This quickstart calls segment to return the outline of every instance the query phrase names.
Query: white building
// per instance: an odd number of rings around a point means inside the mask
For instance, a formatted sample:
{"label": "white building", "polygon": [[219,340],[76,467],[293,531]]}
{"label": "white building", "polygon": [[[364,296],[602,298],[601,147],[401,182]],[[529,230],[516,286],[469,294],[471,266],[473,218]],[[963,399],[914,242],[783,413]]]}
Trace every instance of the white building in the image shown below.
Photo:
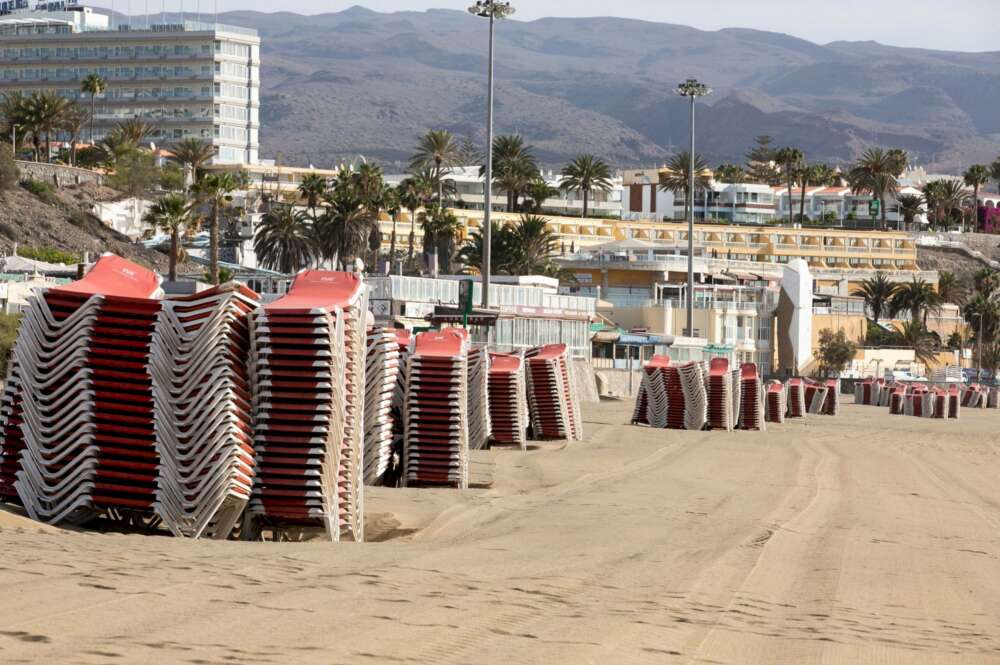
{"label": "white building", "polygon": [[[751,183],[725,183],[712,180],[708,188],[697,191],[694,200],[694,216],[697,221],[714,220],[739,223],[764,224],[773,221],[775,216],[775,198],[770,186]],[[634,220],[645,219],[665,221],[684,219],[684,194],[664,190],[659,187],[661,169],[637,169],[624,172],[623,180],[623,219]]]}
{"label": "white building", "polygon": [[149,16],[124,24],[71,1],[41,3],[31,10],[21,5],[0,16],[0,94],[52,90],[89,107],[92,99],[79,89],[84,78],[95,73],[105,80],[108,89],[96,97],[95,140],[99,140],[120,122],[136,117],[156,127],[150,141],[164,145],[194,137],[217,146],[216,163],[254,163],[258,160],[260,40],[255,30],[193,21],[165,24],[149,23]]}

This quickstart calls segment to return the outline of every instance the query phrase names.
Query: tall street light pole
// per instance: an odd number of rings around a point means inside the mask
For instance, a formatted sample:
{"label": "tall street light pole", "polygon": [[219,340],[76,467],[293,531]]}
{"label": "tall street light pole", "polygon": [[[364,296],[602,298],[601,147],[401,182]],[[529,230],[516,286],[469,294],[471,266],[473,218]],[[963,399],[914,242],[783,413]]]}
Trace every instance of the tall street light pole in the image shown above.
{"label": "tall street light pole", "polygon": [[482,260],[482,307],[489,308],[489,297],[491,270],[491,239],[492,173],[494,67],[494,40],[496,20],[503,19],[513,14],[515,10],[509,2],[494,0],[478,0],[468,11],[477,16],[489,19],[488,87],[487,94],[487,132],[486,161],[484,173],[484,214]]}
{"label": "tall street light pole", "polygon": [[688,220],[688,261],[687,336],[693,337],[694,279],[693,259],[694,245],[694,208],[695,158],[695,102],[697,98],[711,94],[711,89],[694,79],[689,79],[679,85],[676,91],[677,95],[690,98],[690,128],[689,179],[687,195]]}

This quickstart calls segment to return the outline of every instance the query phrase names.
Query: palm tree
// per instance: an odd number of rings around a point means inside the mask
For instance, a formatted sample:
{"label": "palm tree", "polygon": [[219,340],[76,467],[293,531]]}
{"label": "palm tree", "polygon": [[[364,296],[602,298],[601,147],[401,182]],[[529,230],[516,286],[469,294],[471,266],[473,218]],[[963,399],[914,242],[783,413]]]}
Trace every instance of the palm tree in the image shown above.
{"label": "palm tree", "polygon": [[397,190],[401,206],[409,210],[411,225],[409,235],[408,264],[412,266],[414,256],[415,232],[417,217],[416,210],[423,206],[433,191],[431,184],[427,179],[418,174],[402,180]]}
{"label": "palm tree", "polygon": [[898,286],[891,299],[890,304],[892,311],[896,312],[909,311],[911,321],[921,321],[926,328],[927,315],[931,311],[940,311],[941,297],[932,285],[924,280],[914,277],[910,282]]}
{"label": "palm tree", "polygon": [[803,154],[799,149],[792,147],[785,147],[775,152],[775,160],[781,167],[783,176],[787,187],[789,212],[788,217],[789,226],[794,224],[792,208],[792,191],[796,178],[797,173],[803,159]]}
{"label": "palm tree", "polygon": [[904,321],[901,326],[895,326],[895,335],[899,344],[913,349],[916,359],[927,365],[936,363],[935,337],[928,332],[924,324],[918,320]]}
{"label": "palm tree", "polygon": [[155,133],[155,127],[149,123],[137,118],[130,118],[117,124],[115,131],[119,133],[123,139],[138,147],[147,139]]}
{"label": "palm tree", "polygon": [[439,260],[439,269],[442,274],[451,274],[451,259],[455,251],[455,242],[461,229],[462,225],[452,211],[432,205],[420,216],[424,234],[424,251],[427,258],[436,250]]}
{"label": "palm tree", "polygon": [[905,154],[901,151],[885,151],[880,148],[873,148],[866,151],[859,161],[850,170],[848,177],[853,194],[870,193],[880,203],[881,229],[886,230],[886,213],[885,200],[888,196],[897,194],[899,184],[897,178],[905,168]]}
{"label": "palm tree", "polygon": [[922,199],[935,226],[939,226],[940,222],[942,205],[942,187],[946,182],[942,180],[936,180],[925,183],[922,189]]}
{"label": "palm tree", "polygon": [[964,208],[968,200],[968,194],[964,187],[963,183],[957,180],[941,181],[939,188],[940,204],[946,212],[948,220],[954,219],[956,210],[960,220],[964,219]]}
{"label": "palm tree", "polygon": [[990,170],[986,165],[976,164],[971,166],[964,172],[963,177],[965,185],[973,188],[972,210],[973,220],[972,218],[973,231],[978,224],[978,199],[980,188],[988,183],[991,175]]}
{"label": "palm tree", "polygon": [[103,93],[106,89],[106,83],[104,79],[97,74],[90,74],[81,81],[81,92],[90,95],[91,101],[90,128],[90,143],[95,145],[94,132],[94,121],[96,114],[96,96]]}
{"label": "palm tree", "polygon": [[[19,130],[15,138],[21,141],[26,140],[30,131],[26,126],[27,107],[28,105],[27,98],[21,91],[15,91],[4,94],[0,99],[0,117],[6,121],[6,131],[16,125]],[[13,146],[16,153],[18,145]]]}
{"label": "palm tree", "polygon": [[612,188],[611,177],[611,170],[605,161],[590,154],[585,154],[577,157],[564,167],[561,173],[562,179],[560,187],[568,191],[578,191],[583,193],[583,210],[582,217],[587,218],[589,197],[592,191],[610,192]]}
{"label": "palm tree", "polygon": [[336,261],[349,269],[356,258],[365,254],[369,235],[370,219],[369,213],[356,193],[348,188],[342,188],[328,199],[329,207],[317,222],[315,235],[320,253],[326,259]]}
{"label": "palm tree", "polygon": [[902,216],[904,225],[906,229],[912,229],[916,219],[920,215],[924,213],[924,200],[919,196],[912,194],[903,194],[897,197],[897,205],[900,216]]}
{"label": "palm tree", "polygon": [[796,176],[801,189],[800,194],[800,204],[799,221],[805,222],[805,208],[806,190],[810,185],[817,186],[826,186],[833,178],[834,171],[828,166],[824,164],[817,164],[809,165],[804,163],[796,170]]}
{"label": "palm tree", "polygon": [[[673,192],[675,195],[683,193],[684,197],[684,219],[688,218],[689,205],[693,199],[689,192],[690,176],[690,153],[682,152],[672,157],[665,169],[661,170],[658,185],[660,190]],[[694,162],[695,184],[695,191],[709,188],[711,184],[711,177],[708,172],[707,162],[699,155],[695,154]]]}
{"label": "palm tree", "polygon": [[714,179],[719,182],[724,183],[732,183],[737,184],[745,182],[748,176],[746,170],[741,166],[728,163],[722,163],[714,170]]}
{"label": "palm tree", "polygon": [[443,176],[447,174],[450,167],[458,165],[459,148],[452,134],[445,130],[431,130],[419,140],[416,152],[410,161],[410,170],[415,171],[427,168],[432,169],[433,181],[438,193],[437,202],[439,206],[443,204]]}
{"label": "palm tree", "polygon": [[21,112],[23,122],[25,126],[31,133],[36,155],[41,152],[41,143],[44,142],[46,149],[46,161],[51,162],[51,143],[52,135],[57,132],[61,125],[66,110],[69,104],[68,100],[52,91],[36,91],[23,100],[24,106]]}
{"label": "palm tree", "polygon": [[276,270],[286,274],[295,273],[310,265],[315,254],[311,227],[304,213],[297,212],[290,206],[283,205],[273,207],[263,215],[255,233],[254,248],[256,254],[265,268]]}
{"label": "palm tree", "polygon": [[231,204],[233,198],[232,193],[238,189],[240,184],[236,176],[229,172],[222,172],[204,175],[192,188],[195,200],[200,203],[209,206],[211,211],[209,219],[210,227],[209,254],[210,252],[208,278],[211,284],[219,284],[220,225],[222,212]]}
{"label": "palm tree", "polygon": [[559,190],[549,185],[545,179],[539,176],[529,185],[526,191],[527,198],[531,200],[533,212],[541,212],[545,201],[557,195]]}
{"label": "palm tree", "polygon": [[316,210],[328,189],[328,183],[326,178],[315,173],[309,173],[304,176],[297,189],[299,195],[305,202],[310,211],[313,221],[317,220]]}
{"label": "palm tree", "polygon": [[948,271],[939,271],[937,291],[942,303],[957,303],[961,298],[962,286],[956,275],[952,272]]}
{"label": "palm tree", "polygon": [[976,357],[983,355],[983,347],[991,340],[996,340],[1000,329],[1000,306],[995,298],[985,292],[979,292],[963,306],[962,313],[976,341],[978,352]]}
{"label": "palm tree", "polygon": [[1000,188],[1000,157],[991,163],[990,168],[990,172],[992,177],[997,183],[999,190]]}
{"label": "palm tree", "polygon": [[549,266],[556,251],[556,240],[554,232],[548,228],[548,220],[543,217],[535,215],[522,215],[516,224],[510,228],[509,250],[511,257],[510,273],[516,275],[529,275],[543,273]]}
{"label": "palm tree", "polygon": [[180,236],[190,218],[190,211],[186,198],[178,194],[167,194],[151,204],[143,217],[143,221],[170,234],[169,265],[168,279],[172,282],[177,280],[177,264],[179,259],[180,245]]}
{"label": "palm tree", "polygon": [[389,258],[390,265],[395,261],[396,247],[396,231],[397,219],[402,207],[399,195],[396,189],[386,184],[382,196],[382,204],[384,208],[389,215],[392,223],[390,239]]}
{"label": "palm tree", "polygon": [[[507,199],[507,212],[513,212],[521,195],[540,174],[535,158],[530,149],[519,135],[502,135],[495,138],[492,149],[493,161],[493,186],[505,192]],[[485,175],[485,167],[481,167],[480,176]]]}
{"label": "palm tree", "polygon": [[990,298],[994,297],[1000,285],[1000,271],[987,267],[979,270],[973,275],[973,283],[976,293]]}
{"label": "palm tree", "polygon": [[[501,275],[509,275],[512,262],[510,246],[511,231],[509,226],[502,226],[493,220],[491,224],[491,273]],[[478,227],[471,232],[469,238],[459,251],[457,257],[468,269],[473,267],[478,274],[482,274],[484,238],[483,229]]]}
{"label": "palm tree", "polygon": [[853,291],[851,295],[864,298],[867,308],[871,311],[873,320],[877,325],[883,314],[891,311],[891,301],[896,292],[898,285],[890,281],[886,274],[882,272],[877,272],[874,277],[862,281],[860,287]]}
{"label": "palm tree", "polygon": [[185,187],[190,186],[199,176],[198,170],[212,159],[216,152],[215,147],[210,143],[194,138],[188,138],[174,144],[169,148],[175,159],[185,168]]}
{"label": "palm tree", "polygon": [[69,156],[71,166],[76,164],[77,143],[84,126],[86,125],[90,118],[90,113],[82,106],[74,102],[70,102],[64,110],[60,122],[61,128],[66,131],[69,136],[70,149]]}

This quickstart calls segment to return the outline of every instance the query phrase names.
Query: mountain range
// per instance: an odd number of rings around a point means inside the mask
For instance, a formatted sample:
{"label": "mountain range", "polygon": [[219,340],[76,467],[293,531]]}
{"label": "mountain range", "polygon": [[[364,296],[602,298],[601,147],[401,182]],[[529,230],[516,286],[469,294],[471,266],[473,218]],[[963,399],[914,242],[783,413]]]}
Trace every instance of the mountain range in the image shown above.
{"label": "mountain range", "polygon": [[[597,153],[619,168],[658,164],[688,142],[688,102],[672,92],[679,82],[693,76],[713,87],[713,95],[698,102],[696,125],[697,150],[712,162],[741,161],[757,135],[771,135],[775,145],[799,146],[809,160],[845,164],[873,145],[906,148],[912,161],[936,170],[955,171],[974,162],[990,162],[1000,154],[1000,53],[958,53],[886,46],[875,42],[837,42],[819,45],[784,34],[746,29],[700,30],[684,26],[615,18],[548,18],[528,22],[509,20],[498,23],[496,35],[496,132],[523,134],[543,165],[555,168],[581,152]],[[261,154],[287,164],[328,167],[364,156],[395,172],[405,165],[419,136],[430,129],[447,129],[483,148],[487,59],[487,21],[452,9],[385,13],[354,7],[340,12],[315,15],[239,11],[220,14],[218,21],[257,29],[262,37]]]}

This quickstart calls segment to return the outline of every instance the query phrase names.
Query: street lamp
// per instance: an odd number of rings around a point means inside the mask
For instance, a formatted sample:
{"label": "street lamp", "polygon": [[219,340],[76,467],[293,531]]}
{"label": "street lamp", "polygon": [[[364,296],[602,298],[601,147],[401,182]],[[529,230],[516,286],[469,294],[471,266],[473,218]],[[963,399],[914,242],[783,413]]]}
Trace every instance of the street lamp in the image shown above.
{"label": "street lamp", "polygon": [[687,195],[688,203],[688,283],[687,324],[688,336],[693,336],[694,279],[693,260],[694,242],[694,216],[695,146],[694,113],[696,98],[710,95],[712,90],[695,79],[689,79],[679,85],[675,92],[679,95],[690,98],[690,124],[689,183]]}
{"label": "street lamp", "polygon": [[472,14],[489,20],[489,42],[487,108],[487,138],[484,189],[484,207],[482,285],[482,304],[484,308],[489,307],[489,296],[491,265],[491,226],[492,178],[493,108],[494,76],[494,37],[496,21],[510,16],[516,11],[509,2],[493,0],[479,0],[467,10]]}

